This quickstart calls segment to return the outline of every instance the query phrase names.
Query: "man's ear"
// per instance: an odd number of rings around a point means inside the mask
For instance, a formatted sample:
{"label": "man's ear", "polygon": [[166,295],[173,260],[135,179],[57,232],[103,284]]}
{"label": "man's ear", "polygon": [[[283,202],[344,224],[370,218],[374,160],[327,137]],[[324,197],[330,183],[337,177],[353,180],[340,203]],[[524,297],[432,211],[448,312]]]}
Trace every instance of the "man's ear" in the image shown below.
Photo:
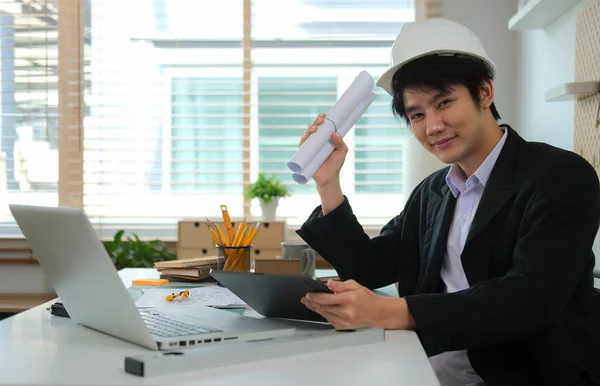
{"label": "man's ear", "polygon": [[486,79],[482,84],[479,91],[480,105],[484,110],[490,107],[494,100],[494,87],[491,79]]}

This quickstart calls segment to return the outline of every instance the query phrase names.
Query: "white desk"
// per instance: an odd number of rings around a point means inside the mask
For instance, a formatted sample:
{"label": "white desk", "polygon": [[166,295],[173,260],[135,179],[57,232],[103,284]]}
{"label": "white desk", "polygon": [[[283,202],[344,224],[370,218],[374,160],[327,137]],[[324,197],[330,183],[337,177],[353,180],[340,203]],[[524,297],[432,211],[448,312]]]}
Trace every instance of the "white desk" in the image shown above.
{"label": "white desk", "polygon": [[[52,301],[0,322],[0,384],[85,385],[158,385],[171,384],[234,385],[301,385],[314,384],[371,385],[375,386],[388,385],[439,385],[415,333],[410,331],[386,331],[385,342],[265,361],[178,374],[174,376],[144,378],[124,373],[124,357],[150,351],[143,348],[75,324],[70,319],[51,316],[46,309]],[[128,269],[120,272],[121,277],[128,287],[133,277],[153,277],[155,270],[134,270]]]}

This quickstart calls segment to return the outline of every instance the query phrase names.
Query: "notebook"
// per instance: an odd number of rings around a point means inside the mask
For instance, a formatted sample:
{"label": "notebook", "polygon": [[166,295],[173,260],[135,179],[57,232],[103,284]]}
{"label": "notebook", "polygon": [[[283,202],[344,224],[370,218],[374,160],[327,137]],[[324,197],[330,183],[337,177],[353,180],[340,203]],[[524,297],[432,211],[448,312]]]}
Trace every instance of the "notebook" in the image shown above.
{"label": "notebook", "polygon": [[200,257],[190,258],[156,262],[154,263],[154,267],[158,269],[178,269],[200,267],[209,267],[213,266],[216,267],[218,262],[219,258],[218,256],[204,256]]}
{"label": "notebook", "polygon": [[171,268],[165,269],[159,269],[161,275],[170,276],[186,276],[200,278],[209,276],[210,271],[211,267],[201,267],[197,268],[189,268],[169,269]]}
{"label": "notebook", "polygon": [[160,278],[167,279],[171,281],[189,281],[212,280],[210,272],[213,267],[200,267],[196,268],[169,269],[159,269]]}
{"label": "notebook", "polygon": [[219,257],[215,256],[202,256],[202,257],[156,262],[154,265],[161,275],[160,277],[168,279],[172,281],[189,281],[212,280],[209,270],[218,268],[218,261]]}

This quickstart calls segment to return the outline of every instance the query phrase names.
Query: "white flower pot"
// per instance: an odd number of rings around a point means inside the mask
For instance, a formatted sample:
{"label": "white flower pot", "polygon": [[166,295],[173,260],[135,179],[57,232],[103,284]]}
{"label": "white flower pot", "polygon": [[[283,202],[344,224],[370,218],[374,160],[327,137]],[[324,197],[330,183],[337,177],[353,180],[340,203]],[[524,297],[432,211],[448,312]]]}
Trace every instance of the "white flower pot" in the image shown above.
{"label": "white flower pot", "polygon": [[264,222],[274,222],[276,219],[276,212],[278,204],[279,198],[275,198],[267,204],[266,205],[262,199],[261,198],[260,202],[262,213],[262,218]]}

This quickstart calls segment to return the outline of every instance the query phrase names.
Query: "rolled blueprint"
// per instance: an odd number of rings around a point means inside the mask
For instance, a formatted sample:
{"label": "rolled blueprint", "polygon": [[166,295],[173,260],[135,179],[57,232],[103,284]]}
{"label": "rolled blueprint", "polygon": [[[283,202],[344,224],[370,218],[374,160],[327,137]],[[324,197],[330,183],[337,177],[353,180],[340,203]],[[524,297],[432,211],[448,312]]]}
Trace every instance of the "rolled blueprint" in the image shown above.
{"label": "rolled blueprint", "polygon": [[288,163],[289,168],[293,173],[293,179],[300,184],[306,184],[327,158],[333,151],[335,146],[331,140],[331,135],[337,131],[343,138],[374,100],[375,95],[373,91],[374,83],[372,76],[366,71],[362,71],[329,111],[323,124],[319,126],[318,130],[310,136],[298,150]]}

